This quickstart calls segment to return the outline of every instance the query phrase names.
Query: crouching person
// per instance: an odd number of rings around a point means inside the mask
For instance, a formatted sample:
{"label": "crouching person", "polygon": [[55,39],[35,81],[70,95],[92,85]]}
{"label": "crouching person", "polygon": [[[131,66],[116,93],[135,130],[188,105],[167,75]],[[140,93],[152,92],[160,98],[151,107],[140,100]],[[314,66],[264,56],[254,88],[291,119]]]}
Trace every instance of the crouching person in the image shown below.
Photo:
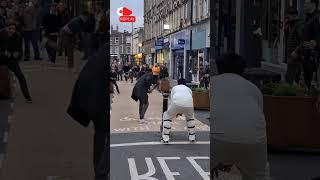
{"label": "crouching person", "polygon": [[177,115],[184,114],[186,118],[188,131],[189,135],[189,141],[194,142],[195,140],[195,129],[194,110],[192,92],[190,88],[186,86],[186,80],[184,79],[179,79],[178,81],[178,85],[172,88],[171,93],[170,100],[171,98],[171,103],[168,108],[168,109],[163,115],[163,125],[162,138],[165,143],[168,143],[170,139],[170,135],[172,119],[176,117]]}

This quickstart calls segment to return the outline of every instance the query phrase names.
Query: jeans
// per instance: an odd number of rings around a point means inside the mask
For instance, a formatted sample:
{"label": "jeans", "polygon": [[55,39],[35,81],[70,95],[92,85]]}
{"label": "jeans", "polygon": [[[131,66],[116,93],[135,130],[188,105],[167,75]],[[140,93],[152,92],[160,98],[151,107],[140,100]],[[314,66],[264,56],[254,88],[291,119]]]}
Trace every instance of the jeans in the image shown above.
{"label": "jeans", "polygon": [[10,71],[12,71],[14,73],[18,80],[20,85],[21,90],[24,96],[24,98],[30,100],[31,98],[27,84],[24,74],[23,74],[19,65],[17,61],[18,60],[7,60],[9,61],[1,62],[0,60],[0,65],[4,65],[8,67]]}
{"label": "jeans", "polygon": [[38,43],[38,31],[36,30],[32,31],[25,31],[23,32],[25,52],[25,59],[28,60],[30,59],[30,41],[31,43],[33,48],[34,54],[34,58],[36,59],[40,59],[40,55]]}
{"label": "jeans", "polygon": [[83,38],[84,56],[87,57],[91,57],[94,53],[94,43],[93,45],[94,36],[93,38],[94,34],[92,33],[83,33]]}
{"label": "jeans", "polygon": [[[56,62],[56,50],[55,48],[50,46],[46,46],[46,50],[50,61],[54,63]],[[55,35],[48,35],[47,37],[49,41],[51,40],[52,42],[57,43],[57,36]]]}
{"label": "jeans", "polygon": [[144,117],[149,105],[148,99],[148,95],[145,96],[147,97],[140,98],[139,101],[140,101],[139,106],[139,113],[140,119],[144,119]]}
{"label": "jeans", "polygon": [[120,80],[123,81],[123,71],[119,71],[117,74],[117,80],[120,81]]}

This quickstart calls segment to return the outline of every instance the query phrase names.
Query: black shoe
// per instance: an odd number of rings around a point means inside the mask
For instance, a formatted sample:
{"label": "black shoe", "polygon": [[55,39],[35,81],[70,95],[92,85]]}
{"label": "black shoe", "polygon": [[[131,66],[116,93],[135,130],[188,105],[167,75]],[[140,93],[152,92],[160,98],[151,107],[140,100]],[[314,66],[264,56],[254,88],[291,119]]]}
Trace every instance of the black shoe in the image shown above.
{"label": "black shoe", "polygon": [[25,100],[27,104],[32,104],[32,99],[27,99]]}

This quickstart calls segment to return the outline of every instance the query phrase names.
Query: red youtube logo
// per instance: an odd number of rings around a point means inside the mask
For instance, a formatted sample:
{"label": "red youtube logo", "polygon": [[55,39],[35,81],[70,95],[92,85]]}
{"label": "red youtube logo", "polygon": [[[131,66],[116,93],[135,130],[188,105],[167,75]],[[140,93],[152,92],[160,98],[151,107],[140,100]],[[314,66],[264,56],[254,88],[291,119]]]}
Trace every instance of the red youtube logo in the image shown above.
{"label": "red youtube logo", "polygon": [[125,7],[122,7],[118,8],[117,12],[119,16],[130,16],[133,12],[129,9]]}

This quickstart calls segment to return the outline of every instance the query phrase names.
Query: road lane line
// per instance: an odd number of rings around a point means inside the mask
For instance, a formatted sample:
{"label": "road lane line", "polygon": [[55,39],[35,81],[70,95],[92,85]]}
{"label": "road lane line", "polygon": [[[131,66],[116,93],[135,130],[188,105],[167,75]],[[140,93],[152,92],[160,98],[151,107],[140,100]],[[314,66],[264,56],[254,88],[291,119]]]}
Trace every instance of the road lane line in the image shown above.
{"label": "road lane line", "polygon": [[[116,147],[124,147],[135,146],[139,146],[156,145],[163,145],[163,143],[159,142],[140,142],[136,143],[129,143],[115,144],[111,144],[110,146],[111,148]],[[175,141],[173,142],[169,142],[169,145],[190,145],[188,144],[194,145],[188,141]],[[208,145],[210,144],[210,141],[197,141],[193,144]]]}

